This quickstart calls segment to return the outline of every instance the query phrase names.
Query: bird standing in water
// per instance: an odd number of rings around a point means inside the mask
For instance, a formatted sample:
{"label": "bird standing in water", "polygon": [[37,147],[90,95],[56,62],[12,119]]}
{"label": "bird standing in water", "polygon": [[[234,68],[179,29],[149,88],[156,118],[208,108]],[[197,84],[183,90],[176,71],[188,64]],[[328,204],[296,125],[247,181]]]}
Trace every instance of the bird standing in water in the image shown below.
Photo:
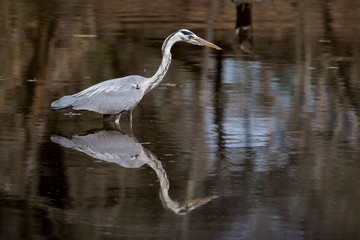
{"label": "bird standing in water", "polygon": [[104,114],[104,118],[110,115],[115,115],[115,121],[118,125],[121,114],[126,111],[130,111],[130,121],[132,121],[132,110],[141,100],[143,96],[154,88],[159,85],[166,73],[171,62],[171,54],[170,50],[175,43],[181,41],[196,45],[207,46],[221,51],[221,48],[197,36],[189,30],[183,29],[169,35],[165,40],[162,46],[162,52],[163,56],[162,61],[157,71],[152,77],[148,78],[137,75],[132,75],[121,78],[111,79],[94,85],[76,94],[65,96],[51,103],[52,110],[66,109],[66,108],[78,110],[86,110]]}

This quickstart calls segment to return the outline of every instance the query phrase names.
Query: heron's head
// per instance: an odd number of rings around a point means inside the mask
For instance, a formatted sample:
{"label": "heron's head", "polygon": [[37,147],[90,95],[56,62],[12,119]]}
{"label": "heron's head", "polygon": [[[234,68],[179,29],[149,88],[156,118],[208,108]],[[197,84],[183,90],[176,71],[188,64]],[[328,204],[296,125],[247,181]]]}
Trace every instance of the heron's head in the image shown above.
{"label": "heron's head", "polygon": [[199,37],[192,32],[186,29],[182,29],[177,32],[177,34],[181,40],[191,44],[197,45],[210,47],[218,50],[222,50],[222,49],[214,44],[207,41]]}

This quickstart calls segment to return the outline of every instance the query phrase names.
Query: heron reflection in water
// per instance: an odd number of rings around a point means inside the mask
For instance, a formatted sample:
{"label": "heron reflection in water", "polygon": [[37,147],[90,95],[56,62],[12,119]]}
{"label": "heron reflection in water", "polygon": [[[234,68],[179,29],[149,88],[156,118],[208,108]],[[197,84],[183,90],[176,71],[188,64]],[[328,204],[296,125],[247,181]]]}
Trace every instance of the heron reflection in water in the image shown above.
{"label": "heron reflection in water", "polygon": [[172,200],[169,195],[169,183],[166,172],[163,168],[161,162],[156,157],[156,156],[146,149],[133,137],[131,137],[116,130],[108,130],[106,131],[101,131],[83,136],[73,136],[69,138],[61,136],[53,135],[51,138],[52,141],[64,147],[74,149],[85,153],[94,158],[114,163],[126,168],[138,168],[146,164],[154,170],[160,183],[160,197],[165,207],[180,215],[184,215],[198,207],[204,205],[218,196],[211,196],[188,201],[182,203]]}
{"label": "heron reflection in water", "polygon": [[78,93],[63,97],[51,104],[52,110],[64,109],[66,108],[78,110],[87,110],[99,113],[104,115],[104,119],[108,119],[115,115],[115,122],[119,123],[122,112],[130,111],[130,121],[132,121],[132,112],[134,108],[142,99],[144,95],[160,84],[168,69],[172,59],[170,50],[175,43],[181,41],[196,45],[207,46],[221,51],[221,48],[197,36],[193,32],[183,29],[169,35],[165,40],[162,46],[162,52],[163,56],[162,61],[156,73],[152,77],[147,78],[137,75],[132,75],[121,78],[118,78],[105,81],[92,86]]}

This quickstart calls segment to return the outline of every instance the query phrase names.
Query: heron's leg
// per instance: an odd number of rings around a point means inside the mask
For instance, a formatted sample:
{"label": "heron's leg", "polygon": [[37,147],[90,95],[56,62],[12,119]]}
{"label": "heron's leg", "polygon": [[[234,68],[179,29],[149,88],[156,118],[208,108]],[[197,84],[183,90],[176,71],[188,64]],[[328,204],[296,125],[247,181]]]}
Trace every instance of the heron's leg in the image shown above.
{"label": "heron's leg", "polygon": [[134,121],[133,120],[132,116],[133,110],[132,108],[130,111],[130,122]]}
{"label": "heron's leg", "polygon": [[103,117],[103,121],[110,121],[112,117],[112,115],[110,114],[104,114]]}
{"label": "heron's leg", "polygon": [[115,118],[115,123],[118,124],[119,124],[121,115],[121,113],[120,113],[116,115]]}

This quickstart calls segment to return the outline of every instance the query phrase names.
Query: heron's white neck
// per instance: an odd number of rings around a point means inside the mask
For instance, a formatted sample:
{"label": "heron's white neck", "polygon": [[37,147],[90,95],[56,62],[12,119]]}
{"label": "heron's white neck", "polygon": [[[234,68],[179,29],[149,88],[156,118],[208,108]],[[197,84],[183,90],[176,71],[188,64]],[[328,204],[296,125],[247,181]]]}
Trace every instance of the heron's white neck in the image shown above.
{"label": "heron's white neck", "polygon": [[172,58],[171,52],[170,51],[172,47],[179,39],[176,38],[176,36],[174,37],[175,33],[172,34],[166,38],[162,46],[162,52],[163,56],[162,61],[157,71],[152,77],[148,78],[147,79],[147,84],[145,92],[146,93],[153,89],[154,88],[159,85],[160,81],[161,82],[169,68]]}

